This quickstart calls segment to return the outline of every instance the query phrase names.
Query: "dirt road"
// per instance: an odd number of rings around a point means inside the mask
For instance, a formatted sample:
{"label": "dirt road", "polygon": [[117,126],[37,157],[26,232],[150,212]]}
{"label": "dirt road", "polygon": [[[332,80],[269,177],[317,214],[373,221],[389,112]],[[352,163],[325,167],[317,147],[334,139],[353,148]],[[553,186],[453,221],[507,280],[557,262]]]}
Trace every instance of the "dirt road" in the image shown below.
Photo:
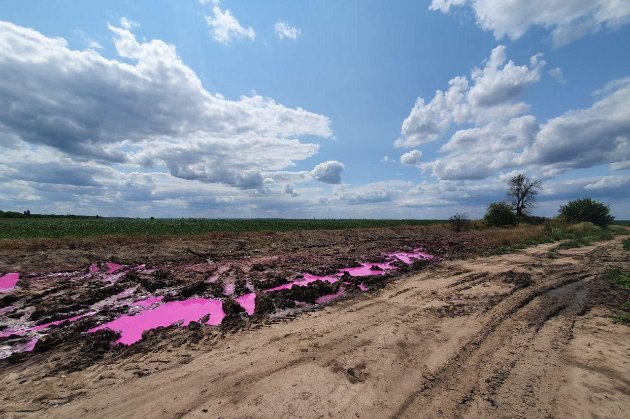
{"label": "dirt road", "polygon": [[624,417],[630,410],[630,328],[610,321],[611,308],[619,305],[623,297],[599,277],[608,263],[630,268],[628,253],[623,251],[619,239],[589,247],[548,253],[553,245],[536,246],[518,253],[461,261],[446,261],[418,274],[401,278],[378,291],[363,294],[292,318],[275,318],[223,336],[215,332],[182,342],[182,330],[174,331],[171,341],[118,358],[107,359],[77,371],[51,370],[54,361],[39,355],[14,366],[4,366],[0,372],[0,411],[4,416],[91,417],[537,417]]}

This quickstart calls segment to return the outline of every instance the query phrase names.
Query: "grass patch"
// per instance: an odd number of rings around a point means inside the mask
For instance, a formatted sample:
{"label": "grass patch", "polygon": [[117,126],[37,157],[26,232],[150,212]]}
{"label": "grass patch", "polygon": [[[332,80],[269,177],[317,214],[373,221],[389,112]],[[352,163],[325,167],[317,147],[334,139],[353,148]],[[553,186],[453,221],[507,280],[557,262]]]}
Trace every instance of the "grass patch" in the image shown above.
{"label": "grass patch", "polygon": [[622,304],[621,309],[622,313],[617,315],[611,316],[614,320],[624,324],[630,324],[630,301],[629,301]]}
{"label": "grass patch", "polygon": [[[604,272],[604,278],[614,285],[626,290],[630,290],[630,272],[625,272],[621,267],[615,266],[607,268]],[[613,320],[626,324],[630,324],[630,300],[621,305],[621,314],[612,316]]]}
{"label": "grass patch", "polygon": [[630,273],[623,271],[621,267],[615,266],[606,268],[604,274],[604,278],[609,281],[609,282],[626,290],[630,290]]}
{"label": "grass patch", "polygon": [[624,251],[625,250],[630,251],[630,238],[625,238],[622,243]]}
{"label": "grass patch", "polygon": [[[506,240],[505,244],[498,247],[496,253],[500,254],[509,253],[529,246],[564,241],[553,250],[573,248],[590,245],[599,241],[611,239],[620,234],[628,234],[627,229],[620,227],[610,227],[605,230],[590,223],[581,223],[573,225],[569,225],[557,222],[551,222],[535,228],[530,226],[529,230],[534,232],[533,234],[521,235],[519,240],[512,242]],[[523,230],[515,229],[518,234],[522,234]]]}
{"label": "grass patch", "polygon": [[360,219],[327,219],[323,220],[305,219],[143,219],[121,218],[61,218],[48,217],[44,218],[0,218],[0,239],[61,238],[78,238],[112,236],[182,236],[199,235],[215,232],[293,231],[300,230],[368,228],[410,226],[423,226],[447,223],[442,220],[382,220]]}

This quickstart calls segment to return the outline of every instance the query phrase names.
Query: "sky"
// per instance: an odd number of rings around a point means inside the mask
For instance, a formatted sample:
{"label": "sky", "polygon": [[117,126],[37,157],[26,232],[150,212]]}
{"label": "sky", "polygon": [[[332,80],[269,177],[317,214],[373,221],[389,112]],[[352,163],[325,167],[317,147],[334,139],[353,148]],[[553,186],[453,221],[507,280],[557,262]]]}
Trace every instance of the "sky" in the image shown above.
{"label": "sky", "polygon": [[141,217],[444,218],[463,212],[474,218],[482,216],[488,203],[506,199],[507,180],[518,172],[543,181],[534,215],[553,216],[566,201],[590,196],[609,205],[617,219],[630,219],[630,2],[626,0],[395,0],[318,0],[145,0],[69,1],[3,0],[0,13],[0,209],[46,213]]}

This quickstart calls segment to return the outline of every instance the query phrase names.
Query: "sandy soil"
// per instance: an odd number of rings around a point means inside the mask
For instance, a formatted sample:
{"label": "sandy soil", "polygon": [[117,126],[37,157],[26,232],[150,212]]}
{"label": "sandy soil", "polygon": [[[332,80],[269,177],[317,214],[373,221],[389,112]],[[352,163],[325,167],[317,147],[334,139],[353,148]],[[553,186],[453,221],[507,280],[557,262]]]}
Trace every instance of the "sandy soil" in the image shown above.
{"label": "sandy soil", "polygon": [[391,281],[384,288],[357,295],[305,313],[261,319],[239,327],[166,329],[150,333],[137,345],[86,363],[71,350],[63,346],[51,352],[37,353],[13,363],[0,363],[0,413],[5,417],[40,416],[57,417],[469,417],[625,417],[630,410],[630,328],[613,322],[610,316],[627,296],[601,279],[602,270],[609,264],[630,268],[630,259],[618,239],[585,248],[548,252],[554,245],[536,246],[517,253],[475,259],[446,261]]}

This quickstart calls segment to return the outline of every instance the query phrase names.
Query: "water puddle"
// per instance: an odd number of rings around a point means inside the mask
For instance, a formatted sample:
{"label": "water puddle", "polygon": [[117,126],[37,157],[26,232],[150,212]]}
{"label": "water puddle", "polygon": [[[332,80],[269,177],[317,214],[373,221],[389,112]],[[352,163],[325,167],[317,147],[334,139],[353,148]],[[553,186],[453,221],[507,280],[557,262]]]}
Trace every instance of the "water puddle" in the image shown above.
{"label": "water puddle", "polygon": [[209,314],[209,320],[204,324],[216,326],[220,324],[225,316],[222,307],[222,301],[214,299],[194,298],[189,300],[168,302],[158,306],[151,310],[147,310],[132,316],[124,315],[112,321],[88,330],[88,332],[93,333],[100,330],[107,329],[120,332],[121,336],[116,342],[126,345],[130,345],[141,340],[143,332],[160,327],[165,327],[177,324],[185,328],[193,321],[198,321]]}
{"label": "water puddle", "polygon": [[256,295],[253,291],[252,293],[245,294],[239,297],[235,298],[235,300],[246,312],[250,316],[254,315],[255,307],[255,303]]}
{"label": "water puddle", "polygon": [[[204,324],[214,326],[221,324],[225,316],[222,299],[232,299],[244,309],[248,316],[252,316],[256,308],[256,290],[248,279],[246,286],[249,291],[242,295],[237,295],[235,284],[231,282],[225,283],[223,290],[224,297],[211,299],[195,297],[180,301],[164,302],[163,295],[147,294],[136,295],[144,289],[137,285],[92,304],[89,312],[35,326],[28,326],[29,321],[17,328],[14,320],[0,318],[7,329],[0,333],[0,338],[17,337],[19,339],[9,339],[11,346],[0,345],[0,358],[8,356],[12,353],[32,351],[41,335],[50,327],[74,322],[84,317],[99,313],[103,310],[123,308],[127,313],[87,331],[90,333],[107,329],[119,332],[121,337],[115,342],[125,345],[130,345],[142,339],[143,332],[157,328],[175,325],[185,327],[192,322],[207,318]],[[386,275],[399,269],[397,264],[410,264],[418,260],[432,260],[433,256],[418,249],[411,252],[401,252],[385,254],[382,262],[364,262],[356,266],[342,268],[330,275],[316,275],[306,272],[289,282],[262,291],[267,293],[307,286],[317,281],[322,281],[331,284],[344,280],[336,293],[317,297],[315,304],[325,304],[345,295],[348,287],[356,287],[360,291],[366,291],[370,288],[363,283],[349,282],[348,276],[355,278]],[[147,269],[144,264],[135,267],[130,267],[113,262],[93,263],[85,270],[71,273],[67,275],[113,284],[131,269],[147,275],[156,269]],[[11,291],[16,285],[20,277],[19,273],[9,273],[0,277],[0,292]],[[216,281],[220,275],[230,269],[230,264],[216,266],[213,276],[207,278],[208,283]],[[191,270],[201,273],[205,272],[208,265],[198,263]],[[307,309],[313,305],[298,301],[294,302],[298,309]],[[19,308],[13,305],[0,309],[2,315]],[[282,309],[277,309],[274,316],[281,315]]]}
{"label": "water puddle", "polygon": [[13,290],[18,282],[20,277],[19,273],[8,273],[0,277],[0,293],[8,292]]}

